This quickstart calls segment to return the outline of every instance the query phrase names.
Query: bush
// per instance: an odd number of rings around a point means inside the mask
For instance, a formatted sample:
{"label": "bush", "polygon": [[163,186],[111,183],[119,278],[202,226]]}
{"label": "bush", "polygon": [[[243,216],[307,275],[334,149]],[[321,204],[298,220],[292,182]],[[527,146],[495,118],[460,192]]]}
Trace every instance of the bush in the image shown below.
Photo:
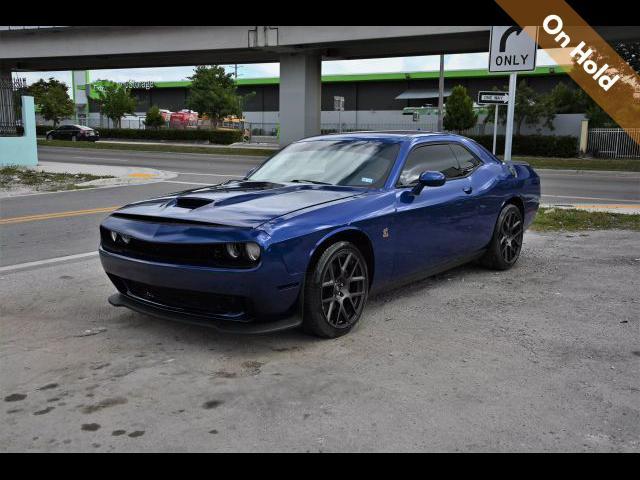
{"label": "bush", "polygon": [[[513,136],[512,151],[512,155],[551,157],[575,157],[578,152],[578,137],[570,136],[530,135]],[[481,144],[490,151],[492,150],[493,140],[493,135],[470,135],[469,137]],[[497,154],[504,152],[504,135],[497,136]]]}
{"label": "bush", "polygon": [[[210,143],[227,145],[243,140],[243,130],[207,130],[173,129],[161,129],[157,130],[145,129],[117,129],[101,128],[97,127],[96,129],[99,133],[101,138],[142,140],[161,140],[174,141],[178,140],[195,141],[209,141]],[[37,135],[44,135],[54,127],[49,126],[37,126]]]}
{"label": "bush", "polygon": [[144,123],[147,128],[157,129],[165,125],[165,121],[158,107],[153,105],[147,112],[146,117]]}

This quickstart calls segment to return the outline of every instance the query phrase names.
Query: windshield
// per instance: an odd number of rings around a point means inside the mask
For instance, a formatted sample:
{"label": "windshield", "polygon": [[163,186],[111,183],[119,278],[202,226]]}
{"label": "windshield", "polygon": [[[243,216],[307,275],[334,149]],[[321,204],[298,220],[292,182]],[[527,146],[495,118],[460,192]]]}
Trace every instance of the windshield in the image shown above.
{"label": "windshield", "polygon": [[400,147],[400,143],[389,143],[367,140],[318,140],[293,143],[273,156],[248,178],[253,181],[310,183],[377,188],[382,187],[394,163]]}

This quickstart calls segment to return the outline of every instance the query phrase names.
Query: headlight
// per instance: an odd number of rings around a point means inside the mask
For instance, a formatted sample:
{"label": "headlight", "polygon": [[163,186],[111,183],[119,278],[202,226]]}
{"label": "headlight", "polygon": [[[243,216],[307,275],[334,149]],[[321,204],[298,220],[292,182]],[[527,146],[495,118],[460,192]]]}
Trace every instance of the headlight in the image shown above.
{"label": "headlight", "polygon": [[245,244],[245,248],[246,252],[248,258],[253,261],[257,261],[260,258],[261,250],[259,245],[255,243],[251,242]]}
{"label": "headlight", "polygon": [[226,251],[229,256],[234,259],[235,259],[239,258],[240,254],[240,249],[237,243],[229,243],[227,244],[226,245]]}
{"label": "headlight", "polygon": [[111,238],[114,243],[116,242],[118,237],[118,233],[112,230],[111,232],[110,230],[110,236]]}

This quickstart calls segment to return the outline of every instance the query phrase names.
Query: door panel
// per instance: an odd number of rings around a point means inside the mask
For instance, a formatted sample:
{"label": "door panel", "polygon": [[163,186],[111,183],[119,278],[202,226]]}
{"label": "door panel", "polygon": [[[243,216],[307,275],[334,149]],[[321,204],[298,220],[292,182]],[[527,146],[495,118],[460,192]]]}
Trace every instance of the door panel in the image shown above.
{"label": "door panel", "polygon": [[396,231],[397,232],[395,276],[399,278],[412,275],[424,270],[428,270],[453,260],[469,249],[466,247],[470,218],[464,219],[467,202],[467,194],[462,190],[469,185],[469,180],[464,178],[449,181],[440,187],[426,188],[417,196],[410,193],[410,188],[400,189],[397,193]]}
{"label": "door panel", "polygon": [[[396,197],[396,229],[399,233],[396,252],[395,276],[399,278],[416,274],[423,270],[429,270],[441,264],[450,262],[471,252],[473,242],[471,238],[473,222],[472,214],[469,210],[469,197],[472,193],[471,179],[464,176],[453,150],[446,144],[427,144],[414,148],[408,155],[399,180],[400,184],[409,186],[399,188]],[[441,171],[447,178],[447,182],[441,187],[425,187],[419,195],[412,193],[411,185],[415,184],[420,173],[430,170]]]}

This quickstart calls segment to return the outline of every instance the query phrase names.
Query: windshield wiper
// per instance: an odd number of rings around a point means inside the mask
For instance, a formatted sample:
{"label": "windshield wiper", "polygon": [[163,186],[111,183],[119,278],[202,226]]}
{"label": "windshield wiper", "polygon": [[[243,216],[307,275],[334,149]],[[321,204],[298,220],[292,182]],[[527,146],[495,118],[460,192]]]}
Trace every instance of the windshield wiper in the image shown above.
{"label": "windshield wiper", "polygon": [[330,183],[312,180],[304,179],[294,179],[289,181],[289,182],[294,183],[309,183],[321,185],[333,185]]}

